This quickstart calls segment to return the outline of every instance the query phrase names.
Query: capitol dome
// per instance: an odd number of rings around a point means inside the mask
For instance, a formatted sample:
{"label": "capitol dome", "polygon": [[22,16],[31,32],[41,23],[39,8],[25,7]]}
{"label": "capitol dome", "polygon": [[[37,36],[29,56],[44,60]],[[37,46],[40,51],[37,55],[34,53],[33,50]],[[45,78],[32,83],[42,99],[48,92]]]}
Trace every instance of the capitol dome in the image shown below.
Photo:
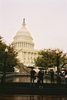
{"label": "capitol dome", "polygon": [[30,66],[34,65],[34,58],[35,60],[38,56],[38,51],[34,50],[34,46],[33,39],[30,32],[28,31],[26,27],[25,19],[24,17],[22,27],[20,29],[16,34],[12,43],[12,47],[13,46],[15,51],[17,51],[18,55],[17,53],[17,57],[20,63],[22,63],[26,66]]}
{"label": "capitol dome", "polygon": [[32,38],[30,33],[27,29],[26,26],[25,19],[24,17],[22,27],[20,29],[16,34],[16,36],[14,38],[13,45],[14,45],[16,49],[29,49],[27,50],[31,49],[35,49],[34,48],[33,38]]}

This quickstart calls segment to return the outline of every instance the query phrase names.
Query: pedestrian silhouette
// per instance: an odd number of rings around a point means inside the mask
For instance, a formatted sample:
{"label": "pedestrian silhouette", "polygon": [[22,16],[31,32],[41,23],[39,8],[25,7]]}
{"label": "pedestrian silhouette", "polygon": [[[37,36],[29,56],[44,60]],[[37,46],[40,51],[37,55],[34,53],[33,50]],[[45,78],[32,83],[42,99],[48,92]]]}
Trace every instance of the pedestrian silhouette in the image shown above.
{"label": "pedestrian silhouette", "polygon": [[60,84],[61,84],[61,72],[57,72],[57,83]]}
{"label": "pedestrian silhouette", "polygon": [[67,69],[65,72],[65,82],[67,85]]}
{"label": "pedestrian silhouette", "polygon": [[34,81],[36,78],[36,73],[32,68],[30,72],[31,78],[31,83],[34,83]]}
{"label": "pedestrian silhouette", "polygon": [[43,83],[44,71],[42,70],[41,69],[38,73],[38,79],[37,83]]}
{"label": "pedestrian silhouette", "polygon": [[54,83],[54,72],[52,68],[50,71],[50,75],[51,83]]}

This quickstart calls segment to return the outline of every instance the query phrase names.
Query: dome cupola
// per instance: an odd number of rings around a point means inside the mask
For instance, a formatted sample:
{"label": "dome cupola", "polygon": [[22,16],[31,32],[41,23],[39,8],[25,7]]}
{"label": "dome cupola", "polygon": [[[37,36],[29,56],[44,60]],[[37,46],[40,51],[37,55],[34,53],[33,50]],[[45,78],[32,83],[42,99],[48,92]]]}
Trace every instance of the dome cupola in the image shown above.
{"label": "dome cupola", "polygon": [[17,32],[15,37],[14,38],[13,45],[14,45],[16,49],[29,49],[27,50],[31,49],[35,49],[34,48],[33,38],[32,38],[30,33],[27,29],[26,27],[25,18],[23,18],[23,21],[22,26],[18,32]]}

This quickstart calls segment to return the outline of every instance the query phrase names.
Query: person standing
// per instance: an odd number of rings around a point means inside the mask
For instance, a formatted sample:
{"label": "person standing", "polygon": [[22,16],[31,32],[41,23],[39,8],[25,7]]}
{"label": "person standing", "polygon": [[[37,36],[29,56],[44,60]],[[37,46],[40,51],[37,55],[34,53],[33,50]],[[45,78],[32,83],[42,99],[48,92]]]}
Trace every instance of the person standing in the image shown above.
{"label": "person standing", "polygon": [[31,83],[34,83],[34,81],[36,78],[36,72],[32,69],[31,68],[30,75],[31,79]]}
{"label": "person standing", "polygon": [[65,82],[67,85],[67,69],[65,72]]}
{"label": "person standing", "polygon": [[41,69],[38,73],[38,79],[37,83],[43,83],[44,71],[42,70]]}
{"label": "person standing", "polygon": [[54,72],[52,68],[50,71],[50,75],[51,83],[54,83]]}
{"label": "person standing", "polygon": [[61,72],[57,72],[57,83],[60,84],[61,84]]}

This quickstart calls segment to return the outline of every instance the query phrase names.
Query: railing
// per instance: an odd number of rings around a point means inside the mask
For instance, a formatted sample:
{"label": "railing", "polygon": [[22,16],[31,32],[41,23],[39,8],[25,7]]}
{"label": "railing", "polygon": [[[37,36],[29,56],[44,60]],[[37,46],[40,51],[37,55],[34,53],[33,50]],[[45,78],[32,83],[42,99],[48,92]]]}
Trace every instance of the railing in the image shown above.
{"label": "railing", "polygon": [[16,94],[20,94],[33,95],[31,94],[38,95],[45,95],[43,94],[48,95],[46,94],[51,95],[67,95],[67,85],[61,84],[45,84],[31,83],[7,83],[3,84],[0,84],[0,94],[8,94],[6,95],[10,94],[8,95],[13,94],[13,95]]}
{"label": "railing", "polygon": [[[6,82],[19,82],[17,83],[23,82],[21,83],[26,82],[26,83],[29,82],[30,84],[31,81],[30,80],[31,78],[29,73],[23,73],[25,72],[21,73],[10,72],[6,73]],[[49,76],[47,75],[46,74],[43,80],[43,83],[51,83],[51,80]],[[65,79],[66,78],[62,78],[61,82],[59,83],[62,84],[66,84]],[[56,75],[53,83],[57,84],[57,82]],[[35,78],[34,83],[37,83],[37,76],[36,79]],[[0,79],[1,81],[2,74],[1,72],[0,75]]]}

